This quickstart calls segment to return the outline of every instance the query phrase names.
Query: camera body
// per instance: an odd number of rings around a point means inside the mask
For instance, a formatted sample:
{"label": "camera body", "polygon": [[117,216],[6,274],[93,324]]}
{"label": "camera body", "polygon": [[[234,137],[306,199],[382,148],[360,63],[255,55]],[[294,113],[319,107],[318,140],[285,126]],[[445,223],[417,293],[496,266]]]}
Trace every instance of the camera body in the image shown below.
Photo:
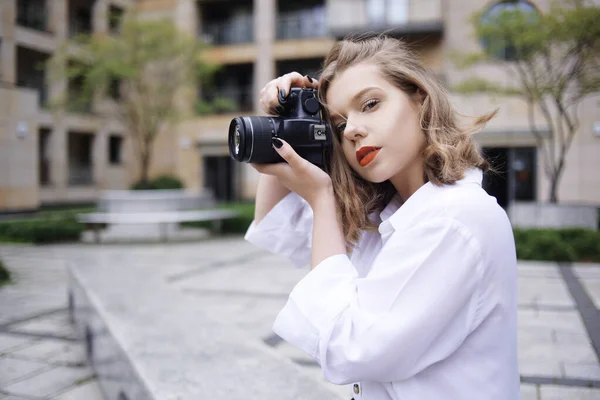
{"label": "camera body", "polygon": [[333,144],[331,130],[322,118],[321,109],[316,90],[305,88],[292,88],[287,97],[278,96],[280,106],[277,110],[279,116],[271,117],[241,116],[233,119],[230,124],[228,141],[229,145],[230,156],[238,162],[261,163],[275,163],[284,161],[275,150],[272,145],[272,138],[281,138],[291,145],[299,155],[322,169],[326,169]]}

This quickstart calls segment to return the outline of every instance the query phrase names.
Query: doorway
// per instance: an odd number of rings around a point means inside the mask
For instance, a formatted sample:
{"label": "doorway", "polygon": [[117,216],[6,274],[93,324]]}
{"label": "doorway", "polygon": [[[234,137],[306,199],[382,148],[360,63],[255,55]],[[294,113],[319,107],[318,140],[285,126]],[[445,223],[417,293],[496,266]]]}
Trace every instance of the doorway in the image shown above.
{"label": "doorway", "polygon": [[237,186],[238,178],[238,171],[236,163],[228,156],[204,156],[203,159],[204,174],[203,172],[204,182],[204,187],[212,190],[214,196],[217,201],[229,202],[237,200],[238,196]]}
{"label": "doorway", "polygon": [[537,153],[535,147],[520,147],[516,148],[498,147],[491,147],[487,148],[483,148],[483,153],[490,163],[496,172],[491,172],[484,175],[483,183],[483,187],[489,194],[497,199],[499,205],[506,208],[511,201],[535,201],[537,198],[536,193]]}

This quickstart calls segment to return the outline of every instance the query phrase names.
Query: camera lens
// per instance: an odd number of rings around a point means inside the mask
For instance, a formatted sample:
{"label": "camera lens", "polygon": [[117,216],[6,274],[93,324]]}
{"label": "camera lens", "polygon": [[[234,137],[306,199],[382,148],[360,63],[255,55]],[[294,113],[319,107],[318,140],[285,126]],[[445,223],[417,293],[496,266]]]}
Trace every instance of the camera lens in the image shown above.
{"label": "camera lens", "polygon": [[235,160],[239,162],[266,163],[275,161],[278,157],[272,148],[272,138],[276,133],[276,126],[275,118],[269,117],[236,117],[230,123],[228,140],[230,156]]}

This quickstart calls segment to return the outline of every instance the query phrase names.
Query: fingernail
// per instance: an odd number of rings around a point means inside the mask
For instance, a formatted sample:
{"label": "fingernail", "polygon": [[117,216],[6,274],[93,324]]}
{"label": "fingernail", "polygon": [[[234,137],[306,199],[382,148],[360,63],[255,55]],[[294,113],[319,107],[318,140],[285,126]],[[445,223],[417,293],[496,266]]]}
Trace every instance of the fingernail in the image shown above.
{"label": "fingernail", "polygon": [[286,98],[286,91],[285,89],[281,89],[280,91],[280,95],[282,98]]}
{"label": "fingernail", "polygon": [[313,80],[310,76],[306,75],[306,78],[310,81],[308,82],[313,83]]}
{"label": "fingernail", "polygon": [[275,147],[279,149],[280,148],[283,146],[283,142],[278,138],[272,138],[272,142]]}

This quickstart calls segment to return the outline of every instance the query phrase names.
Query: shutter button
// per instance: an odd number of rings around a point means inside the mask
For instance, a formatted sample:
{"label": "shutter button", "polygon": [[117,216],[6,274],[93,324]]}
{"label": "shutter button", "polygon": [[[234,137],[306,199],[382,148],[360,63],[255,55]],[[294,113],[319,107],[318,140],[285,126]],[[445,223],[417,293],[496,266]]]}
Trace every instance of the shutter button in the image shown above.
{"label": "shutter button", "polygon": [[354,384],[353,389],[353,390],[355,394],[359,394],[360,392],[359,386],[358,384]]}

